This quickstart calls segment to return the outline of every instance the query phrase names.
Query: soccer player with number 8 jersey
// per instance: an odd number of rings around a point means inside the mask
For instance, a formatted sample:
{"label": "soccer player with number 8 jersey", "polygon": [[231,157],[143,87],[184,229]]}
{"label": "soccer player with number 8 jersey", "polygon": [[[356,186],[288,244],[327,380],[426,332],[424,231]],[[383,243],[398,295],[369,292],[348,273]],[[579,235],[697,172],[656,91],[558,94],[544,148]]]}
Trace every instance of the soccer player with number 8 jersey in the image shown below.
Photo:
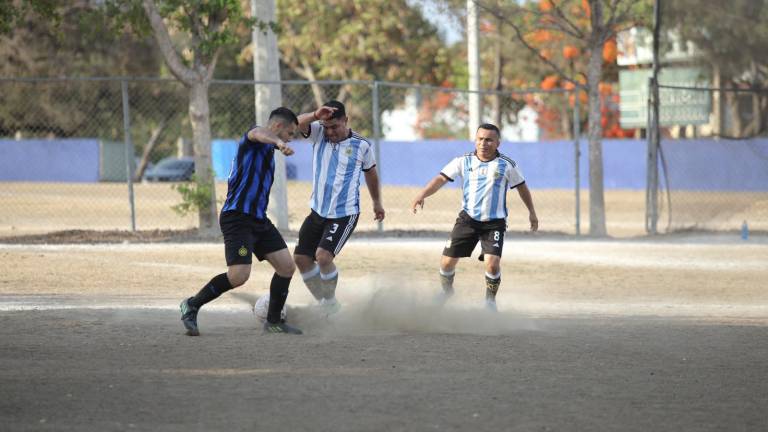
{"label": "soccer player with number 8 jersey", "polygon": [[481,244],[481,260],[485,261],[486,307],[494,312],[497,308],[495,299],[501,282],[500,258],[502,254],[507,215],[506,192],[510,189],[517,189],[519,195],[529,212],[530,230],[538,231],[538,221],[531,195],[521,171],[513,160],[498,152],[500,141],[500,132],[497,126],[490,124],[481,124],[476,132],[475,151],[456,158],[446,165],[440,173],[430,181],[412,202],[412,209],[415,214],[418,208],[423,208],[425,199],[435,193],[448,182],[452,182],[460,178],[463,192],[462,209],[457,218],[447,245],[444,249],[440,267],[440,276],[442,291],[438,296],[438,300],[444,303],[454,292],[453,283],[456,265],[461,257],[469,257],[479,240]]}

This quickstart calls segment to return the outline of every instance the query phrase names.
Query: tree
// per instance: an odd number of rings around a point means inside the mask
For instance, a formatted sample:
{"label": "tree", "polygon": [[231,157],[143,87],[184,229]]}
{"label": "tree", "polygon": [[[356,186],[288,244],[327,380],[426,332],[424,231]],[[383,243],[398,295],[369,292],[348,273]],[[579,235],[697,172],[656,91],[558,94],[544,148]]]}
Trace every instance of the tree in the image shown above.
{"label": "tree", "polygon": [[12,32],[19,24],[23,20],[30,14],[36,14],[54,22],[58,22],[60,16],[57,7],[57,0],[0,0],[0,35],[6,35]]}
{"label": "tree", "polygon": [[[643,22],[649,18],[650,5],[648,1],[620,0],[543,0],[539,3],[527,5],[518,9],[519,16],[515,19],[485,0],[475,0],[479,7],[506,23],[513,29],[516,40],[537,57],[540,62],[546,65],[560,78],[576,86],[583,86],[588,93],[588,125],[587,134],[589,143],[590,235],[603,236],[607,234],[605,216],[602,146],[601,103],[599,87],[603,74],[603,54],[606,43],[614,38],[618,32]],[[586,70],[568,69],[552,60],[551,50],[569,45],[587,54]],[[579,75],[586,76],[585,83],[579,80]]]}
{"label": "tree", "polygon": [[[76,0],[57,6],[50,14],[27,13],[15,22],[12,31],[0,35],[0,76],[21,78],[34,77],[143,76],[158,76],[164,63],[149,37],[138,37],[132,33],[112,31],[112,20],[89,0]],[[123,139],[120,86],[118,82],[92,81],[43,82],[29,83],[7,81],[3,83],[0,92],[0,134],[5,136],[17,134],[24,137],[85,137],[119,141]],[[156,128],[159,118],[170,118],[180,99],[177,91],[149,83],[131,85],[132,90],[138,86],[147,91],[140,93],[163,103],[145,103],[132,92],[133,135],[140,147]],[[171,152],[170,143],[162,139],[168,136],[167,132],[159,137],[158,147],[161,152]],[[174,116],[173,121],[168,121],[166,131],[179,129],[179,116]]]}
{"label": "tree", "polygon": [[[435,26],[425,20],[418,8],[410,6],[406,0],[308,0],[300,2],[280,0],[278,4],[279,49],[284,63],[292,73],[306,80],[381,80],[428,84],[439,84],[448,73],[448,54]],[[331,98],[342,100],[358,97],[353,86],[341,86],[337,94],[327,94],[321,86],[313,84],[312,89],[316,106]],[[349,109],[355,110],[357,104],[350,104]]]}
{"label": "tree", "polygon": [[211,158],[211,130],[208,92],[222,47],[237,42],[236,30],[240,27],[253,25],[255,21],[245,16],[240,0],[222,0],[207,2],[188,0],[134,0],[130,2],[110,2],[107,7],[114,15],[140,32],[150,30],[172,75],[185,86],[189,93],[189,117],[192,128],[192,136],[195,159],[197,180],[201,190],[210,191],[208,205],[199,209],[199,230],[201,234],[210,235],[216,232],[217,210]]}
{"label": "tree", "polygon": [[[752,89],[756,91],[750,95],[744,93],[726,92],[725,98],[733,119],[730,135],[738,136],[763,134],[765,116],[768,111],[768,94],[758,92],[768,88],[768,26],[763,25],[768,19],[768,0],[736,0],[726,3],[712,2],[705,8],[700,7],[700,2],[693,0],[677,0],[662,2],[662,35],[678,34],[683,41],[694,43],[699,54],[698,61],[711,67],[715,72],[715,86]],[[740,96],[751,98],[752,123],[742,129],[739,114],[739,102]]]}

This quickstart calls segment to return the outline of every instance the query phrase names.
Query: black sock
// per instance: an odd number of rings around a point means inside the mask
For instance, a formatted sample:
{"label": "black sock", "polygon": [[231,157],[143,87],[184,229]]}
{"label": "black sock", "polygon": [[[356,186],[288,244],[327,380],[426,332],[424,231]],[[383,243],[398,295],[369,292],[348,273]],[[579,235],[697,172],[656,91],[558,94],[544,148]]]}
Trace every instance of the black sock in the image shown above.
{"label": "black sock", "polygon": [[275,273],[273,276],[270,287],[270,300],[268,310],[267,321],[270,323],[275,324],[280,322],[281,312],[286,302],[288,294],[291,277],[285,278]]}
{"label": "black sock", "polygon": [[216,276],[207,284],[193,297],[189,301],[189,305],[194,308],[199,309],[203,305],[217,298],[225,292],[233,288],[229,281],[226,273],[223,273]]}

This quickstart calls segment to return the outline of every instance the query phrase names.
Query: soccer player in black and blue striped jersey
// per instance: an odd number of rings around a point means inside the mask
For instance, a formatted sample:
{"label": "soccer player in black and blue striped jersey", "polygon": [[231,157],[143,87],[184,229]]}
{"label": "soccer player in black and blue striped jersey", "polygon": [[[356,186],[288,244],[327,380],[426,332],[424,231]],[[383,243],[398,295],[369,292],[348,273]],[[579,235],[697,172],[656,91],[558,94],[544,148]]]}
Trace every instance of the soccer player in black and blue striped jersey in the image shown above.
{"label": "soccer player in black and blue striped jersey", "polygon": [[240,140],[228,180],[228,191],[220,216],[220,226],[224,237],[227,272],[214,276],[195,296],[181,302],[182,321],[190,337],[199,335],[197,315],[203,305],[214,300],[225,292],[242,285],[248,280],[251,272],[252,255],[256,255],[259,261],[267,260],[275,270],[270,286],[270,298],[267,317],[264,326],[264,333],[302,334],[300,330],[281,321],[281,314],[287,298],[290,281],[295,271],[295,265],[285,242],[278,230],[267,217],[267,208],[275,170],[274,153],[276,149],[288,157],[295,152],[286,144],[295,136],[298,126],[297,116],[291,110],[282,107],[272,111],[266,127],[255,126],[247,131]]}
{"label": "soccer player in black and blue striped jersey", "polygon": [[497,126],[490,124],[481,124],[476,132],[475,151],[456,158],[446,165],[437,176],[433,178],[417,196],[412,203],[412,209],[415,214],[419,207],[423,208],[425,199],[435,193],[445,184],[460,178],[463,192],[462,207],[442,256],[440,268],[440,278],[443,291],[438,295],[441,302],[446,300],[454,293],[453,283],[456,265],[461,257],[469,257],[479,240],[481,244],[481,257],[485,262],[486,299],[485,303],[488,310],[496,310],[496,297],[501,281],[500,261],[503,248],[507,214],[506,194],[509,189],[517,189],[519,196],[529,212],[530,231],[538,231],[538,220],[531,195],[521,171],[514,160],[498,152],[500,141],[500,132]]}

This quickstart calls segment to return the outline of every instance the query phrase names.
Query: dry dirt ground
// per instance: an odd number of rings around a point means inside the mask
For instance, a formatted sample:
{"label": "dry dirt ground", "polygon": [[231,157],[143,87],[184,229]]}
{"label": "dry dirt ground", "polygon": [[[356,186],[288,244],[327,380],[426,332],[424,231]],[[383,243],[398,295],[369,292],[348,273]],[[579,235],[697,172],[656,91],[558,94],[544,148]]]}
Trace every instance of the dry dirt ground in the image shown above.
{"label": "dry dirt ground", "polygon": [[[118,183],[58,183],[0,182],[0,238],[74,229],[99,230],[131,230],[131,211],[127,185]],[[705,192],[673,191],[672,201],[673,217],[670,222],[666,195],[661,196],[659,227],[661,231],[689,228],[736,232],[745,219],[752,230],[768,231],[768,192]],[[415,216],[411,213],[410,203],[421,187],[402,187],[385,185],[381,191],[386,211],[385,230],[450,230],[460,208],[460,189],[445,187],[427,200],[423,212]],[[181,202],[179,193],[169,183],[139,183],[134,185],[136,227],[140,230],[180,230],[197,226],[196,214],[179,217],[170,207]],[[607,230],[615,238],[645,235],[645,191],[606,189],[605,195]],[[575,234],[575,192],[567,189],[541,189],[531,186],[542,231]],[[288,181],[289,228],[297,231],[308,212],[311,184],[307,182]],[[528,227],[527,212],[514,190],[508,194],[509,230],[520,231]],[[361,217],[357,227],[357,232],[378,230],[371,213],[372,205],[367,191],[361,190]],[[582,190],[580,196],[581,232],[588,233],[589,219],[588,190]],[[217,196],[221,202],[226,195],[226,183],[217,183]]]}
{"label": "dry dirt ground", "polygon": [[298,276],[294,279],[289,300],[288,320],[306,330],[303,336],[261,335],[248,303],[267,291],[270,272],[265,264],[255,265],[250,282],[204,308],[200,315],[201,337],[184,337],[177,305],[224,268],[221,243],[0,244],[0,422],[2,430],[297,431],[461,430],[580,431],[611,430],[648,431],[765,431],[768,427],[768,238],[757,236],[746,242],[732,236],[696,236],[667,238],[659,241],[575,240],[510,236],[506,242],[498,315],[482,311],[483,265],[474,258],[461,261],[456,281],[457,294],[442,310],[430,302],[436,288],[436,268],[444,240],[352,239],[339,257],[341,311],[328,317],[313,305]]}

